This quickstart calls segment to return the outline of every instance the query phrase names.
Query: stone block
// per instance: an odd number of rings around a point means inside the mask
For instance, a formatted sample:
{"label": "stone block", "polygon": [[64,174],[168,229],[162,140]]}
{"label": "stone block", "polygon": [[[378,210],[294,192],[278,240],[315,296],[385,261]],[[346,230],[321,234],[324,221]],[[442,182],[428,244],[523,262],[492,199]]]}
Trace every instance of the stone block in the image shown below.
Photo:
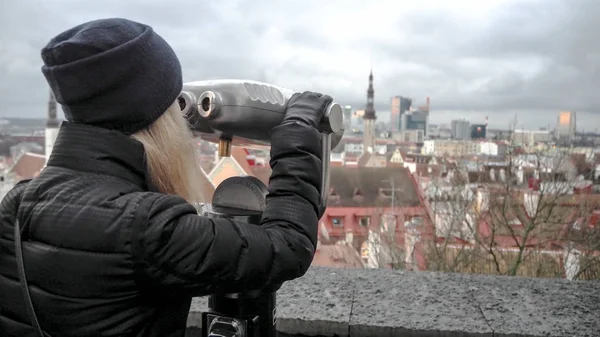
{"label": "stone block", "polygon": [[549,336],[592,337],[600,336],[600,283],[596,282],[582,281],[571,282],[563,279],[548,279],[513,277],[473,276],[470,282],[474,295],[482,309],[484,315],[497,336]]}
{"label": "stone block", "polygon": [[192,299],[192,301],[189,314],[188,313],[187,325],[188,331],[190,328],[197,329],[202,329],[202,313],[207,311],[208,307],[208,297],[197,297]]}
{"label": "stone block", "polygon": [[278,316],[277,328],[280,332],[290,335],[329,336],[348,336],[349,324],[353,293],[353,281],[346,269],[312,268],[301,278],[285,283],[278,293],[278,304],[277,308]]}
{"label": "stone block", "polygon": [[465,283],[465,276],[460,274],[449,274],[422,272],[409,272],[382,270],[368,270],[356,279],[354,301],[350,324],[350,333],[351,337],[377,336],[493,336],[492,330],[485,320],[482,313]]}

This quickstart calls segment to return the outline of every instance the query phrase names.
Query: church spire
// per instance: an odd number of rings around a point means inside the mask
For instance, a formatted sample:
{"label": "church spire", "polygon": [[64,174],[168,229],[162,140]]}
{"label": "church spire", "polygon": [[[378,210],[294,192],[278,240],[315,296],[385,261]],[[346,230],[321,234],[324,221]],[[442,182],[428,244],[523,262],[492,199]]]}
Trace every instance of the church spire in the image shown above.
{"label": "church spire", "polygon": [[46,165],[49,158],[56,139],[58,134],[60,124],[57,115],[57,103],[55,98],[51,90],[50,91],[48,105],[47,117],[45,133],[45,145]]}
{"label": "church spire", "polygon": [[367,104],[365,110],[363,119],[371,119],[375,120],[376,118],[376,114],[374,106],[374,97],[373,76],[373,70],[371,69],[369,77],[369,84],[367,92]]}
{"label": "church spire", "polygon": [[58,128],[59,124],[57,117],[57,104],[54,96],[51,90],[50,91],[48,104],[47,119],[46,127],[49,128]]}

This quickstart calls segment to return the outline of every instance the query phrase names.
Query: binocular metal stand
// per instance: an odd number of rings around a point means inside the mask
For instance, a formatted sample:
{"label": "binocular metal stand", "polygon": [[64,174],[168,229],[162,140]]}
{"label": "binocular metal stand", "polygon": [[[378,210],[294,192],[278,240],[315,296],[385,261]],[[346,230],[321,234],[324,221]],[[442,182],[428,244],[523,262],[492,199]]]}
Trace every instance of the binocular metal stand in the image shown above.
{"label": "binocular metal stand", "polygon": [[[216,294],[209,297],[209,311],[202,314],[202,325],[203,337],[276,337],[276,292],[269,292],[253,291],[253,292],[229,294]],[[215,190],[211,205],[206,204],[202,206],[201,214],[210,217],[223,217],[258,225],[259,226],[265,206],[265,198],[268,192],[267,187],[257,178],[250,176],[235,176],[224,180]]]}
{"label": "binocular metal stand", "polygon": [[[219,155],[223,157],[231,156],[231,146],[256,147],[269,147],[272,129],[280,125],[285,116],[288,102],[296,91],[278,87],[270,84],[247,80],[210,80],[184,83],[182,92],[178,98],[178,102],[193,134],[205,140],[219,144]],[[203,314],[203,337],[272,337],[277,335],[275,327],[276,294],[272,292],[251,292],[240,294],[212,295],[209,300],[209,312]],[[226,179],[215,190],[211,204],[202,205],[202,213],[207,216],[229,218],[259,225],[264,211],[268,189],[261,181],[253,177],[245,176]],[[330,150],[339,143],[344,133],[343,114],[341,106],[337,103],[331,103],[326,109],[317,129],[321,132],[322,156],[322,169],[321,204],[326,206],[329,187]]]}

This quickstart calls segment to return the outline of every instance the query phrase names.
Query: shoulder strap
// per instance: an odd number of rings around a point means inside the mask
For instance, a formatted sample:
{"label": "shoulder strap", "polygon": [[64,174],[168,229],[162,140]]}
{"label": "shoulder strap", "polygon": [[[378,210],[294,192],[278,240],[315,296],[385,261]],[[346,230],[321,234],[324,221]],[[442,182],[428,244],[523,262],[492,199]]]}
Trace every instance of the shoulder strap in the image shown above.
{"label": "shoulder strap", "polygon": [[15,252],[18,271],[21,288],[25,302],[26,309],[33,325],[33,326],[37,331],[40,337],[45,337],[45,336],[37,318],[31,298],[27,281],[25,271],[23,255],[23,251],[21,235],[21,230],[18,218],[18,216],[15,221],[14,232]]}

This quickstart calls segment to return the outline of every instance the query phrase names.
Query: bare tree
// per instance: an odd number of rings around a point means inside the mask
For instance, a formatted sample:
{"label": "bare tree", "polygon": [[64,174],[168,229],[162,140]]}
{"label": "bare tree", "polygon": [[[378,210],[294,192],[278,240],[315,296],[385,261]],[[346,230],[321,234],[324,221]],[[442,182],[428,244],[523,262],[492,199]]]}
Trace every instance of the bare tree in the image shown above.
{"label": "bare tree", "polygon": [[381,268],[406,269],[405,261],[406,259],[401,228],[398,227],[398,223],[402,221],[403,217],[401,213],[397,211],[396,207],[391,208],[375,208],[369,216],[370,222],[368,225],[368,231],[366,240],[363,244],[363,250],[365,250],[366,264],[367,268]]}
{"label": "bare tree", "polygon": [[565,236],[568,241],[564,257],[565,275],[568,279],[595,280],[600,279],[600,212],[600,201],[598,197],[592,197],[584,198],[575,196],[570,199],[565,201],[575,205],[572,206],[578,209],[577,213],[578,217],[572,224],[566,227]]}
{"label": "bare tree", "polygon": [[[381,189],[379,206],[369,216],[370,221],[367,239],[361,249],[367,257],[366,266],[372,268],[386,268],[412,270],[418,269],[419,259],[423,258],[426,262],[426,269],[431,270],[454,272],[462,272],[468,270],[469,266],[478,265],[474,260],[475,252],[470,246],[464,243],[474,242],[473,236],[465,222],[465,217],[473,217],[472,212],[465,212],[465,209],[471,209],[474,202],[474,193],[458,181],[466,179],[466,175],[452,174],[446,178],[450,183],[443,184],[441,180],[431,184],[426,192],[434,195],[438,202],[431,208],[429,204],[425,205],[428,210],[425,214],[405,214],[406,209],[402,206],[405,202],[405,191],[390,184],[390,188]],[[437,242],[440,237],[448,239]],[[391,183],[389,179],[383,182]],[[472,218],[466,221],[473,222]]]}
{"label": "bare tree", "polygon": [[[597,227],[591,226],[593,211],[599,209],[593,195],[573,195],[574,190],[580,182],[570,159],[570,153],[556,152],[524,156],[509,154],[502,163],[478,162],[472,173],[465,166],[457,169],[452,176],[431,180],[424,188],[430,201],[436,229],[435,239],[429,241],[427,248],[428,269],[432,270],[546,277],[597,278],[599,244]],[[526,181],[527,174],[531,178]],[[571,199],[580,200],[575,203]]]}
{"label": "bare tree", "polygon": [[402,187],[397,185],[393,177],[380,181],[389,188],[379,188],[379,195],[376,202],[377,205],[369,216],[368,235],[363,247],[367,257],[367,267],[373,268],[416,269],[415,252],[415,247],[420,238],[420,231],[415,227],[420,225],[421,219],[404,213],[403,208],[411,198]]}
{"label": "bare tree", "polygon": [[435,231],[434,238],[428,241],[426,247],[427,266],[429,270],[449,272],[472,272],[471,267],[478,264],[480,257],[473,248],[476,233],[472,230],[470,224],[475,223],[476,215],[473,210],[476,202],[475,195],[469,186],[467,176],[461,171],[451,171],[446,176],[433,176],[423,187],[427,200],[430,204],[430,210],[433,219]]}
{"label": "bare tree", "polygon": [[392,183],[389,189],[382,189],[381,207],[374,210],[370,217],[373,221],[369,227],[368,238],[364,245],[369,248],[367,252],[368,258],[367,265],[371,267],[415,270],[419,268],[420,258],[424,258],[430,264],[427,269],[449,271],[459,271],[464,256],[460,254],[453,256],[443,254],[443,250],[435,250],[435,257],[428,248],[435,239],[434,227],[431,219],[432,211],[421,214],[406,213],[407,208],[402,207],[406,191],[395,189]]}
{"label": "bare tree", "polygon": [[433,231],[429,231],[426,219],[404,214],[402,208],[402,194],[391,188],[384,192],[382,207],[371,213],[368,238],[364,247],[368,252],[367,267],[403,269],[415,269],[417,252],[425,258],[427,270],[439,271],[579,279],[600,279],[600,231],[597,225],[600,203],[595,195],[576,195],[575,189],[582,183],[568,151],[547,151],[525,155],[510,152],[501,160],[480,159],[474,162],[471,168],[458,164],[444,174],[433,175],[422,186],[427,202],[428,213],[433,223]]}

